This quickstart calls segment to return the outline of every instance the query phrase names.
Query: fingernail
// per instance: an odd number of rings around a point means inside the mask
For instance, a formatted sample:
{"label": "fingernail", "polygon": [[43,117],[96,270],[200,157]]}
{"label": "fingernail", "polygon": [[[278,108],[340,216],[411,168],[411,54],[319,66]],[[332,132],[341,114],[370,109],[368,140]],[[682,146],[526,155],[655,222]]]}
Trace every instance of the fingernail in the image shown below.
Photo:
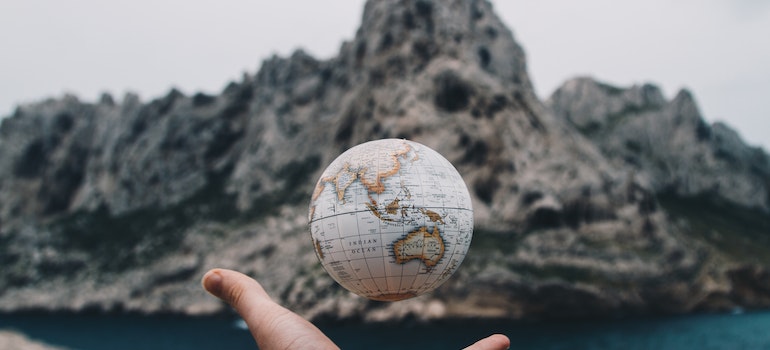
{"label": "fingernail", "polygon": [[209,293],[218,298],[221,290],[222,281],[222,277],[218,270],[211,270],[204,275],[202,282],[203,288]]}

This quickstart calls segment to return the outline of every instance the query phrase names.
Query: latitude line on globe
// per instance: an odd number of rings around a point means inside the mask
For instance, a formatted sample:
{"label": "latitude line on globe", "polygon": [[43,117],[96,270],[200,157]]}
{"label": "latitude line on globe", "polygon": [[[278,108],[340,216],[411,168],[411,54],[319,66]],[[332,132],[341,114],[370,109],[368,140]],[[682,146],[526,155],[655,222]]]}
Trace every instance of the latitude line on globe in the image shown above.
{"label": "latitude line on globe", "polygon": [[[320,220],[325,219],[336,217],[343,215],[349,215],[354,213],[356,214],[364,212],[370,212],[370,209],[361,209],[363,210],[358,210],[341,213],[336,213],[331,215],[320,217],[309,222],[311,224],[315,222]],[[440,207],[432,206],[430,207],[421,207],[427,209],[447,209],[474,212],[466,208],[454,207]]]}

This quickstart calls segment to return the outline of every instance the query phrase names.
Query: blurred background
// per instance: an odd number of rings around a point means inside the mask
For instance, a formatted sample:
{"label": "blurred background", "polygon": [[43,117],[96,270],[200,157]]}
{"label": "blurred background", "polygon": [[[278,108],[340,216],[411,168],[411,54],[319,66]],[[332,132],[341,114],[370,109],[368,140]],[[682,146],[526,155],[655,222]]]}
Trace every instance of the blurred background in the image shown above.
{"label": "blurred background", "polygon": [[[770,346],[770,316],[770,142],[770,101],[770,49],[764,37],[770,30],[770,4],[762,1],[650,1],[624,4],[608,1],[430,1],[424,0],[251,3],[46,1],[0,3],[0,116],[0,348],[50,347],[77,349],[254,347],[238,316],[200,289],[199,279],[210,267],[234,268],[257,278],[275,299],[317,324],[345,349],[374,341],[379,348],[459,348],[493,332],[509,334],[516,348],[760,348]],[[371,302],[343,290],[321,269],[308,238],[307,211],[315,181],[326,166],[343,151],[365,141],[391,137],[412,139],[435,149],[455,165],[471,191],[476,225],[470,252],[454,277],[432,294],[398,303]]]}

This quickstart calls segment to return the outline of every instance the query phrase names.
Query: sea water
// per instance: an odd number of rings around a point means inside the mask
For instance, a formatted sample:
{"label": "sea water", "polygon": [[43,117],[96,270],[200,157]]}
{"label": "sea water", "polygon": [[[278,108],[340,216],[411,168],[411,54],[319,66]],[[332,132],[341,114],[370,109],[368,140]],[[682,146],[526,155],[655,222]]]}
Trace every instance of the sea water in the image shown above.
{"label": "sea water", "polygon": [[[418,323],[412,322],[383,326],[357,324],[335,325],[319,325],[342,349],[458,349],[492,333],[505,333],[512,341],[511,349],[770,349],[770,312],[751,312],[747,313],[697,315],[580,322],[497,322],[485,321]],[[233,317],[207,317],[59,314],[33,313],[0,315],[0,329],[14,329],[32,339],[71,349],[256,349],[255,343],[241,321]]]}

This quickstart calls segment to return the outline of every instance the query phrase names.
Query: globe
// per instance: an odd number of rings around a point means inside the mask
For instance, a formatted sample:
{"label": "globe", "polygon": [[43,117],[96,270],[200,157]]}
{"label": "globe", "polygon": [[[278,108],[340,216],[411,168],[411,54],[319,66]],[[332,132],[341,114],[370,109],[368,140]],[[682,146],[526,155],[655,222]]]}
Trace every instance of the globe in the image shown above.
{"label": "globe", "polygon": [[323,268],[344,288],[366,298],[382,301],[396,301],[414,297],[433,290],[447,280],[458,268],[466,255],[472,238],[473,224],[473,211],[469,192],[459,173],[447,159],[425,145],[402,139],[382,139],[361,144],[351,148],[340,155],[323,172],[314,190],[309,207],[309,225],[315,252]]}

